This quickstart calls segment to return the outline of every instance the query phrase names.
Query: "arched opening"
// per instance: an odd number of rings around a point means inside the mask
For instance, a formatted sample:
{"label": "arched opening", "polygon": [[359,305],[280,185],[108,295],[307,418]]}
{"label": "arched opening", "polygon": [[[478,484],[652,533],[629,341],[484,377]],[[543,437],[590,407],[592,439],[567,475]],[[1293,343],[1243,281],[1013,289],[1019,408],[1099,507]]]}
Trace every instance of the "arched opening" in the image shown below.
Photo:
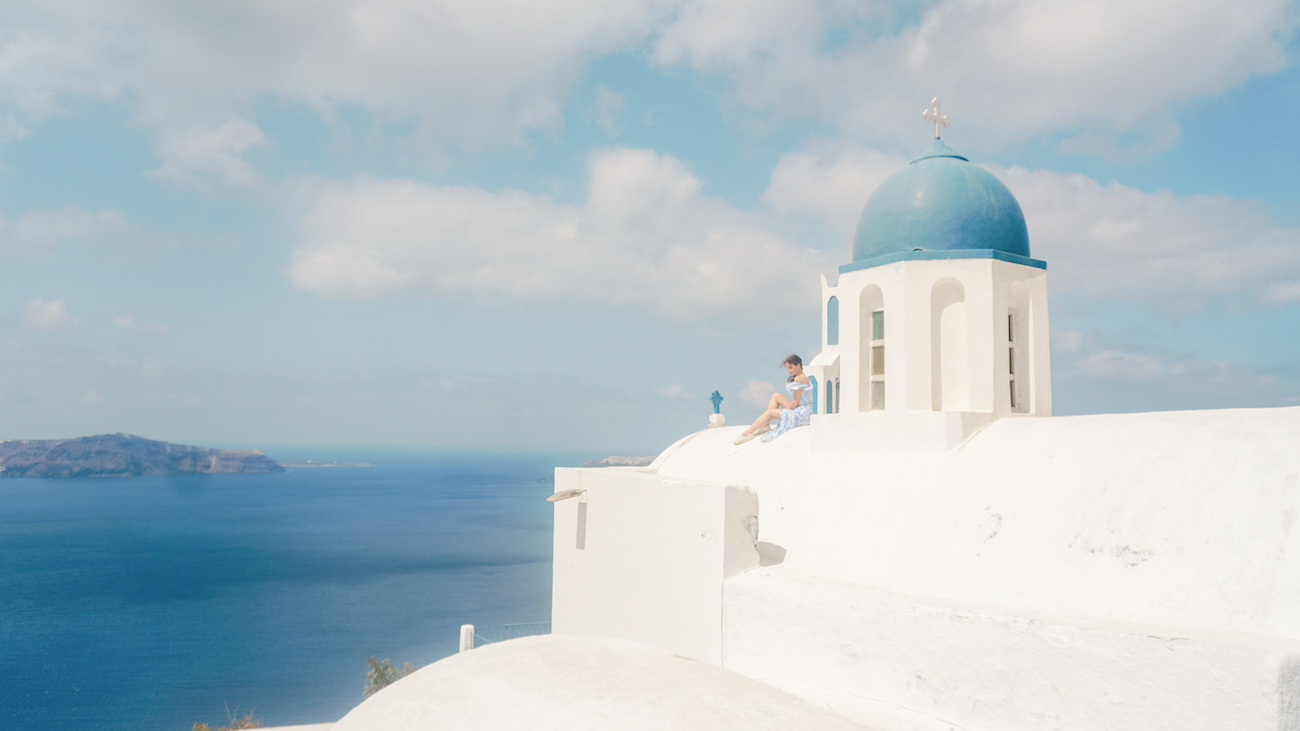
{"label": "arched opening", "polygon": [[839,303],[836,295],[829,298],[827,305],[827,345],[837,345],[839,334]]}
{"label": "arched opening", "polygon": [[882,291],[878,285],[868,285],[862,292],[860,298],[860,321],[859,411],[883,410],[885,406],[886,321]]}
{"label": "arched opening", "polygon": [[835,413],[834,404],[834,382],[828,379],[826,383],[825,394],[825,413],[830,414]]}
{"label": "arched opening", "polygon": [[933,286],[931,298],[931,360],[932,406],[933,410],[962,411],[970,409],[970,367],[968,319],[962,284],[952,279],[943,279]]}
{"label": "arched opening", "polygon": [[810,375],[809,380],[811,387],[811,393],[808,395],[811,400],[812,411],[813,415],[818,413],[818,382],[816,377]]}
{"label": "arched opening", "polygon": [[1011,412],[1029,413],[1032,403],[1032,345],[1028,337],[1028,330],[1032,315],[1028,288],[1024,282],[1010,282],[1007,294],[1007,353],[1006,378]]}

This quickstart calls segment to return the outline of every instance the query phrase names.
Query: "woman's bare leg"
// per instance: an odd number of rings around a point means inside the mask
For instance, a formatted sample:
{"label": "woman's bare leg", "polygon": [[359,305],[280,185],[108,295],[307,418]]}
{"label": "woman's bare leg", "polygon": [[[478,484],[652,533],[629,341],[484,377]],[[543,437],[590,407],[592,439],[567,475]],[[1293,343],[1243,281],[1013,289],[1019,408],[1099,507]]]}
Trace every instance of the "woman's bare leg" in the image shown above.
{"label": "woman's bare leg", "polygon": [[752,426],[743,432],[744,436],[750,434],[765,426],[769,425],[771,420],[780,418],[780,408],[769,408],[754,422]]}
{"label": "woman's bare leg", "polygon": [[792,400],[781,394],[777,393],[773,393],[772,397],[769,399],[768,410],[779,408],[784,408],[789,409],[794,407]]}
{"label": "woman's bare leg", "polygon": [[778,393],[773,393],[769,400],[768,406],[764,413],[758,417],[751,427],[745,430],[742,434],[747,435],[759,429],[770,424],[770,420],[779,418],[781,408],[793,408],[793,402],[788,398]]}
{"label": "woman's bare leg", "polygon": [[789,398],[777,393],[773,393],[769,400],[767,408],[761,416],[755,421],[751,427],[745,430],[742,434],[747,435],[752,433],[761,428],[770,424],[770,420],[780,418],[780,412],[781,408],[793,408],[793,403]]}

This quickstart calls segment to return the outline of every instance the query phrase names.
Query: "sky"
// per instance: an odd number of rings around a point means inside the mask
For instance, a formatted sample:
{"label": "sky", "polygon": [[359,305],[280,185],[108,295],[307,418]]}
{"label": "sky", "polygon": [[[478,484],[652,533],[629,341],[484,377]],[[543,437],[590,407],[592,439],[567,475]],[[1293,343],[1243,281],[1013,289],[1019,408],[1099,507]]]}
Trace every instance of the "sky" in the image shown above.
{"label": "sky", "polygon": [[792,351],[810,360],[820,346],[819,279],[850,260],[855,222],[873,189],[927,146],[934,129],[920,115],[935,95],[952,121],[943,140],[1008,184],[1025,212],[1033,256],[1048,262],[1055,414],[1300,405],[1300,160],[1293,132],[1300,117],[1299,4],[1274,0],[873,1],[829,0],[230,0],[216,5],[150,0],[10,0],[0,5],[0,439],[62,438],[115,431],[194,445],[272,449],[299,446],[652,454],[705,424],[715,389],[731,424],[751,421],[785,373],[778,365]]}

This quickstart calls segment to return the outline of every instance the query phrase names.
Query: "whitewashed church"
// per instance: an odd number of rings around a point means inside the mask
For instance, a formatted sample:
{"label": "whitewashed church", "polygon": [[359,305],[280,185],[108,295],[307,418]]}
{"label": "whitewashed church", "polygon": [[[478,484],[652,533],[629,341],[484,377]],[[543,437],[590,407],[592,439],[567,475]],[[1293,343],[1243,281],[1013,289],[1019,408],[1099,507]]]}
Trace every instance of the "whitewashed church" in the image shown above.
{"label": "whitewashed church", "polygon": [[[899,731],[1300,730],[1300,408],[1286,408],[1052,417],[1046,262],[1033,259],[1022,209],[1005,185],[937,138],[927,148],[867,200],[848,262],[833,285],[821,280],[822,350],[806,367],[816,387],[812,423],[769,442],[732,443],[742,427],[707,428],[681,438],[647,467],[556,470],[552,636],[476,650],[423,670],[391,692],[439,694],[432,669],[446,663],[496,679],[522,666],[551,685],[531,701],[537,727],[599,728],[592,715],[623,728],[868,728]],[[365,713],[335,728],[367,728]],[[725,723],[747,713],[770,722]]]}

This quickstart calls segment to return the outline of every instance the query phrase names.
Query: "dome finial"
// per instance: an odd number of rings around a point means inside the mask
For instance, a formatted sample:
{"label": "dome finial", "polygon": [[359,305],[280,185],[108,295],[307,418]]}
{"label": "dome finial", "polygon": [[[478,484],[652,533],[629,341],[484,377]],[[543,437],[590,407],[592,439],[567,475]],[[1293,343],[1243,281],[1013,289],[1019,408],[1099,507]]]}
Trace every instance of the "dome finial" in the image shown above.
{"label": "dome finial", "polygon": [[927,109],[923,111],[923,118],[929,121],[933,121],[935,125],[935,138],[939,140],[940,134],[940,123],[945,127],[950,126],[950,121],[947,115],[941,115],[940,112],[941,103],[939,97],[934,97],[932,100],[933,109]]}

